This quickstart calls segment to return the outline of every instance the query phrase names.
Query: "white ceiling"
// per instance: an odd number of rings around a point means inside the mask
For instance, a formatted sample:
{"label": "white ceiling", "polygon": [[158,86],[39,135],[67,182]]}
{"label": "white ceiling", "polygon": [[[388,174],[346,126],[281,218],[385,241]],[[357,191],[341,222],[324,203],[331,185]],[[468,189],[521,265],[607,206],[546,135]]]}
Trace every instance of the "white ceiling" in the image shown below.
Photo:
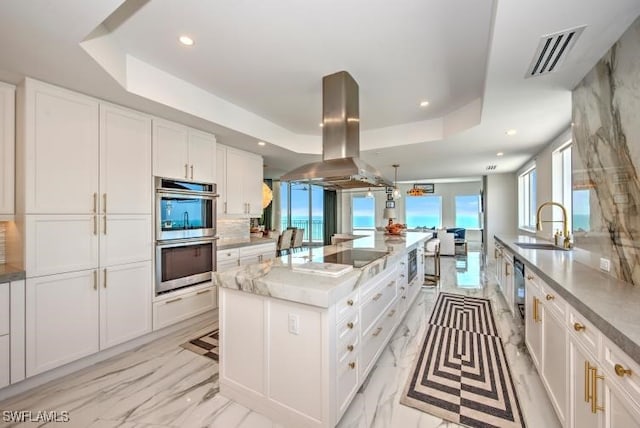
{"label": "white ceiling", "polygon": [[[216,133],[220,142],[264,154],[266,176],[273,177],[318,158],[321,151],[321,76],[347,69],[360,84],[361,157],[393,178],[392,164],[399,163],[398,180],[463,177],[514,171],[569,125],[571,118],[571,90],[640,13],[638,0],[532,0],[528,1],[458,0],[352,1],[238,0],[234,1],[104,0],[97,2],[78,0],[3,0],[0,4],[0,80],[17,83],[27,75]],[[588,26],[558,71],[532,80],[523,78],[542,35],[583,25]],[[191,35],[197,43],[188,49],[175,41],[181,33]],[[417,106],[422,98],[431,101],[428,108]],[[509,138],[504,131],[512,127],[518,134]],[[485,171],[491,162],[498,166],[494,172]],[[256,145],[259,139],[270,143],[263,148]]]}

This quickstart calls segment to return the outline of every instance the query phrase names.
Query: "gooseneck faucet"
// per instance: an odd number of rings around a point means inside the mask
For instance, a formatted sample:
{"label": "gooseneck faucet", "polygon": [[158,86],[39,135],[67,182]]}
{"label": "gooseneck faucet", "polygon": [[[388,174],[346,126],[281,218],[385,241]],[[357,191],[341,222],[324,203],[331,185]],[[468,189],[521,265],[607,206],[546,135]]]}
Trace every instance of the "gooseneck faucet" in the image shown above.
{"label": "gooseneck faucet", "polygon": [[542,222],[559,222],[556,220],[541,220],[540,215],[542,208],[549,205],[553,206],[554,205],[560,207],[562,212],[563,234],[564,234],[563,247],[569,249],[567,248],[571,248],[571,244],[568,227],[568,216],[566,208],[560,203],[552,201],[548,201],[541,204],[538,208],[536,214],[536,228],[538,231],[542,231]]}

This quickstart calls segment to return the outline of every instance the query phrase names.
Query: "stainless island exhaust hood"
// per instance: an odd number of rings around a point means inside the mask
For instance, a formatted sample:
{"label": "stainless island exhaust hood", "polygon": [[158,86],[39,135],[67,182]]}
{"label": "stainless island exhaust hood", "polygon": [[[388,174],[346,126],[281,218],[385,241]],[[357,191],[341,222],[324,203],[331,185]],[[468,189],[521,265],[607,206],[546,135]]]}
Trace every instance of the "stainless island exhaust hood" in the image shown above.
{"label": "stainless island exhaust hood", "polygon": [[379,171],[359,158],[359,107],[358,86],[354,79],[345,70],[334,74],[323,77],[323,161],[306,164],[281,176],[281,181],[309,182],[331,188],[341,189],[392,186],[391,182],[383,177]]}

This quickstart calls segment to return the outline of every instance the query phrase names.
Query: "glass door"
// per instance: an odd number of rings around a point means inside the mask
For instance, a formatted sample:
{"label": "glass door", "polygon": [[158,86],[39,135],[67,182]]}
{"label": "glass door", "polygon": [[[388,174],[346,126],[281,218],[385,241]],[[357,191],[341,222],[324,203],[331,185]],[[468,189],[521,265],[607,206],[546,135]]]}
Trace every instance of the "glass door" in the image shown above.
{"label": "glass door", "polygon": [[282,230],[292,227],[304,229],[304,235],[303,242],[307,245],[323,245],[324,216],[323,211],[324,189],[320,186],[303,183],[281,183],[281,228]]}

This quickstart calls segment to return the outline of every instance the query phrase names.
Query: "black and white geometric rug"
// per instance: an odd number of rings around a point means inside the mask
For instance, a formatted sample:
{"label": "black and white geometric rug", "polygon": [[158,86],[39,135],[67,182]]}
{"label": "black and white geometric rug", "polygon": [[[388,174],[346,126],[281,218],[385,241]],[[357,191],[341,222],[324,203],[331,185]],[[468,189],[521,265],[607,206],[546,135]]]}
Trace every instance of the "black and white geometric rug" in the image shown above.
{"label": "black and white geometric rug", "polygon": [[524,422],[501,340],[498,335],[489,300],[446,293],[440,293],[427,327],[426,335],[400,402],[406,405],[459,424],[474,427],[525,427]]}
{"label": "black and white geometric rug", "polygon": [[219,362],[219,329],[215,327],[215,329],[198,338],[188,341],[180,346],[198,354],[212,359]]}

